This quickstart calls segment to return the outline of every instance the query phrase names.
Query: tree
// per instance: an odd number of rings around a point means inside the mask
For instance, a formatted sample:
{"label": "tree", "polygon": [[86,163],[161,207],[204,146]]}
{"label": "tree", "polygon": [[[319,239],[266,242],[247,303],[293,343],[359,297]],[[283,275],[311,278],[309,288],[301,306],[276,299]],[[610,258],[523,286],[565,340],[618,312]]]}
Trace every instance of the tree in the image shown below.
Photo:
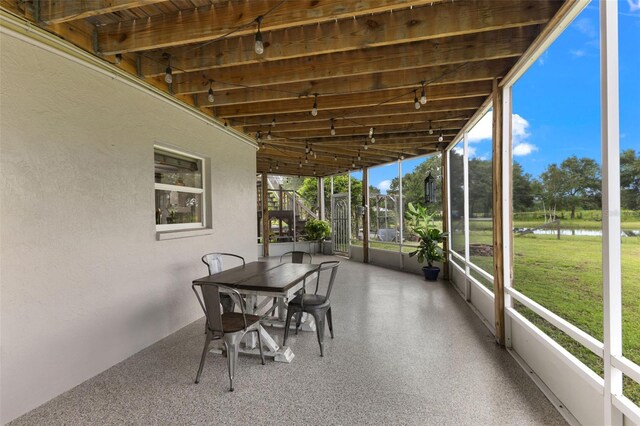
{"label": "tree", "polygon": [[628,149],[622,152],[620,160],[620,172],[621,194],[621,205],[623,209],[637,210],[640,209],[640,156],[632,149]]}
{"label": "tree", "polygon": [[533,179],[531,175],[523,172],[522,166],[514,160],[512,168],[512,182],[513,204],[513,211],[518,212],[526,211],[532,208],[534,204],[534,194],[532,186]]}
{"label": "tree", "polygon": [[[403,202],[405,210],[410,202],[417,206],[425,206],[424,199],[424,180],[430,171],[435,181],[436,203],[427,207],[432,211],[436,210],[441,211],[441,192],[442,188],[441,167],[441,154],[436,154],[428,157],[411,172],[404,175],[402,180],[403,198]],[[390,188],[387,192],[390,194],[399,195],[399,180],[396,176],[391,183]]]}
{"label": "tree", "polygon": [[483,216],[490,216],[492,211],[492,161],[478,158],[469,159],[468,165],[469,181],[469,189],[468,193],[469,203],[469,211],[470,217]]}
{"label": "tree", "polygon": [[600,167],[593,159],[571,156],[563,161],[559,167],[554,163],[549,165],[541,175],[544,192],[544,199],[553,210],[557,207],[566,208],[571,211],[571,219],[575,219],[575,211],[577,207],[587,208],[599,205],[601,189]]}

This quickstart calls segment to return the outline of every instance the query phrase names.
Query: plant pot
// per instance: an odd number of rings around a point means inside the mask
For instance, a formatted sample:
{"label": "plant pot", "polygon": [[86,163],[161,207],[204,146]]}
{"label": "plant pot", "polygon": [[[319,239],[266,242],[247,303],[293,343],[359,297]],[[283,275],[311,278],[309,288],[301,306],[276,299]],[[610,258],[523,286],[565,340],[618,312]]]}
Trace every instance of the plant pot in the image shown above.
{"label": "plant pot", "polygon": [[437,281],[440,270],[440,268],[438,267],[430,267],[426,266],[422,268],[422,270],[426,281]]}

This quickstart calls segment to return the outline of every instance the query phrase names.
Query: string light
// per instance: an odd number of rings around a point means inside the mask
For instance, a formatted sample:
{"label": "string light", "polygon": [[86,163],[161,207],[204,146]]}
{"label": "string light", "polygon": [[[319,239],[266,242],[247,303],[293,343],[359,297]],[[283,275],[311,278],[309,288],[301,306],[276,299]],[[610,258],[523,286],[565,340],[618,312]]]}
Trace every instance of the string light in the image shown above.
{"label": "string light", "polygon": [[315,117],[316,115],[317,117],[318,111],[317,101],[318,93],[314,94],[314,103],[311,111],[311,115]]}
{"label": "string light", "polygon": [[316,171],[314,168],[313,173],[313,175],[316,175]]}
{"label": "string light", "polygon": [[427,103],[427,100],[425,88],[425,83],[423,80],[422,84],[422,88],[420,100],[420,103],[423,105]]}
{"label": "string light", "polygon": [[441,130],[438,138],[438,142],[442,142],[444,139],[443,131]]}
{"label": "string light", "polygon": [[374,127],[371,127],[369,131],[369,138],[372,138],[374,134]]}
{"label": "string light", "polygon": [[271,127],[275,127],[276,125],[276,119],[275,116],[272,120],[271,125]]}
{"label": "string light", "polygon": [[209,87],[208,94],[207,98],[210,103],[213,103],[214,101],[214,93],[212,89],[212,84],[213,80],[210,79],[209,82]]}
{"label": "string light", "polygon": [[309,154],[314,154],[313,148],[311,144],[309,147]]}
{"label": "string light", "polygon": [[256,133],[256,139],[259,143],[261,140],[261,133],[262,132],[258,131]]}
{"label": "string light", "polygon": [[334,124],[334,120],[335,119],[331,118],[331,124],[330,133],[333,137],[336,133],[336,130]]}
{"label": "string light", "polygon": [[337,161],[337,156],[338,155],[334,154],[334,161]]}
{"label": "string light", "polygon": [[414,91],[414,106],[416,110],[420,109],[421,105],[417,97],[417,91]]}
{"label": "string light", "polygon": [[118,53],[115,56],[114,64],[115,63],[117,65],[121,63],[122,59],[122,54]]}
{"label": "string light", "polygon": [[267,135],[267,139],[270,140],[272,140],[272,135],[271,130],[269,130]]}
{"label": "string light", "polygon": [[263,17],[264,16],[259,16],[256,18],[257,26],[257,31],[255,37],[255,50],[256,54],[260,55],[263,54],[264,50],[264,45],[261,31],[260,30],[261,24]]}
{"label": "string light", "polygon": [[366,150],[368,149],[367,139],[365,137],[364,146],[363,144],[363,149]]}
{"label": "string light", "polygon": [[361,157],[360,152],[359,150],[358,153],[357,160],[360,161],[361,161]]}
{"label": "string light", "polygon": [[305,164],[308,164],[308,158],[306,154],[305,157]]}
{"label": "string light", "polygon": [[309,146],[307,141],[305,148],[305,154],[308,154],[310,151]]}
{"label": "string light", "polygon": [[433,135],[434,132],[432,126],[432,122],[433,121],[429,120],[429,135]]}
{"label": "string light", "polygon": [[302,163],[300,160],[299,164],[299,168],[302,168]]}
{"label": "string light", "polygon": [[355,160],[352,160],[352,168],[355,168],[356,167],[355,162]]}
{"label": "string light", "polygon": [[164,79],[167,84],[171,84],[173,80],[172,76],[171,59],[170,55],[166,54],[165,54],[168,60],[168,65],[165,71],[165,74]]}

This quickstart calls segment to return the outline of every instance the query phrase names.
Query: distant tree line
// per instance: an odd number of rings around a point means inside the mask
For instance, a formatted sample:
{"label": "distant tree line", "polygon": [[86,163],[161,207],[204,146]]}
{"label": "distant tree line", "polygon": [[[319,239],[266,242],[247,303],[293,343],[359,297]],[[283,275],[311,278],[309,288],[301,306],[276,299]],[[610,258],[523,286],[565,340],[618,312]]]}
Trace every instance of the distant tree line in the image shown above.
{"label": "distant tree line", "polygon": [[[571,219],[575,218],[577,210],[601,209],[601,188],[602,182],[600,166],[595,160],[584,157],[571,156],[559,163],[550,163],[537,179],[525,172],[517,161],[513,163],[512,185],[513,189],[513,212],[522,212],[543,210],[547,218],[554,219],[558,210],[569,210]],[[469,160],[468,168],[469,178],[469,208],[471,217],[490,217],[492,213],[492,160],[488,159],[474,158]],[[405,207],[410,202],[416,205],[424,205],[424,180],[429,172],[435,178],[437,202],[426,207],[440,211],[441,201],[442,175],[441,158],[438,154],[428,157],[411,172],[404,175],[402,181],[403,203]],[[640,154],[633,149],[627,149],[620,154],[621,208],[627,210],[640,210]],[[463,176],[463,156],[451,150],[450,163],[450,186],[451,214],[453,218],[463,216],[464,197]],[[303,181],[299,191],[313,206],[317,206],[317,179],[308,178]],[[353,206],[362,205],[362,182],[352,177],[351,200]],[[334,181],[334,192],[347,192],[348,180],[346,176],[335,176]],[[399,178],[395,177],[392,181],[387,194],[398,197],[400,186]],[[325,188],[326,206],[330,205],[328,181]],[[370,186],[370,194],[380,194],[380,189]]]}

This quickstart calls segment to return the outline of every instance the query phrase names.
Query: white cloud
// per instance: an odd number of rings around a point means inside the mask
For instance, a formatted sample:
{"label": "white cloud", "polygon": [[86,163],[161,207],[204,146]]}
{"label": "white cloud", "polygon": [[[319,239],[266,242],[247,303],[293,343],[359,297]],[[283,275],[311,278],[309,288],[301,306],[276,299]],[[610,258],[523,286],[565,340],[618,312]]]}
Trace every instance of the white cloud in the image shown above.
{"label": "white cloud", "polygon": [[525,156],[530,154],[535,151],[538,151],[538,148],[534,145],[526,142],[522,142],[518,144],[514,144],[513,151],[513,155],[516,156]]}
{"label": "white cloud", "polygon": [[584,18],[577,19],[574,24],[577,29],[582,33],[588,37],[593,38],[597,37],[598,35],[596,28],[590,19],[582,17]]}
{"label": "white cloud", "polygon": [[492,111],[487,112],[480,120],[471,130],[468,134],[468,142],[470,143],[479,142],[485,140],[490,140],[492,137]]}
{"label": "white cloud", "polygon": [[627,0],[629,7],[629,11],[631,12],[635,12],[640,11],[640,0],[636,0],[635,2],[632,0]]}
{"label": "white cloud", "polygon": [[531,135],[528,131],[529,126],[529,122],[524,118],[517,114],[512,114],[512,135],[514,144],[521,143]]}
{"label": "white cloud", "polygon": [[586,53],[584,50],[580,49],[574,49],[570,50],[571,55],[577,58],[580,57],[582,57],[586,55]]}
{"label": "white cloud", "polygon": [[391,180],[382,180],[377,186],[377,188],[381,190],[381,192],[386,193],[390,188],[391,184]]}

